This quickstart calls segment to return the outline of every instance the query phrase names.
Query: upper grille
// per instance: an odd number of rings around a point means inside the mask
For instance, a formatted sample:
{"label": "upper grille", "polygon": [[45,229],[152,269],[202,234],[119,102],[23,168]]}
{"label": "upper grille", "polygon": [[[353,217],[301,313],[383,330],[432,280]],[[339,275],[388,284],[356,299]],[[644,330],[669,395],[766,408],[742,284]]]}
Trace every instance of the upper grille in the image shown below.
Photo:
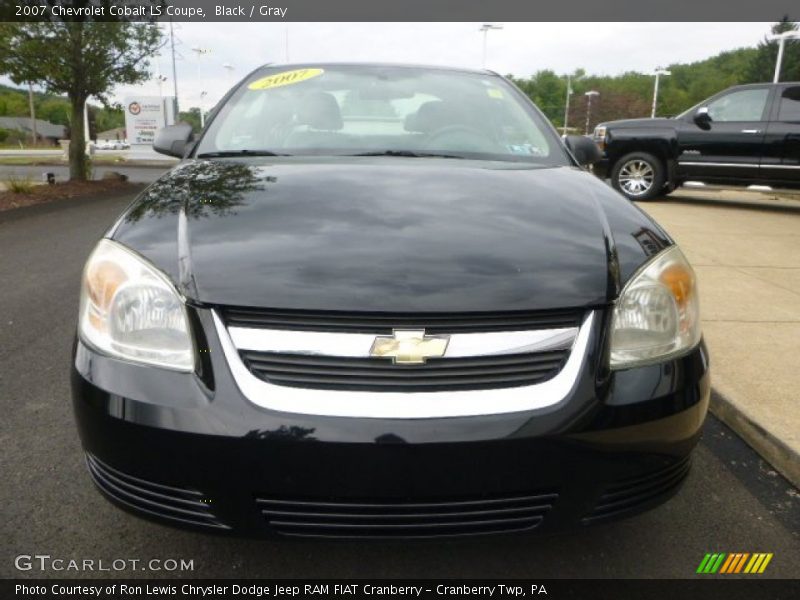
{"label": "upper grille", "polygon": [[465,313],[387,313],[293,310],[227,307],[222,307],[220,311],[224,321],[230,327],[240,327],[294,330],[387,334],[394,329],[425,329],[428,334],[550,329],[578,327],[583,314],[583,310],[550,310],[546,311],[490,313],[483,312]]}
{"label": "upper grille", "polygon": [[391,359],[373,358],[340,357],[240,350],[240,354],[245,364],[254,375],[273,384],[297,387],[338,390],[383,391],[405,391],[418,392],[427,391],[488,389],[529,385],[550,379],[559,372],[569,354],[569,350],[556,350],[536,353],[493,355],[459,358],[432,358],[422,365],[407,365],[393,364]]}
{"label": "upper grille", "polygon": [[627,513],[639,511],[649,503],[677,490],[688,474],[690,469],[690,462],[688,457],[661,469],[642,475],[622,480],[609,485],[596,504],[592,512],[582,520],[586,524],[619,517]]}
{"label": "upper grille", "polygon": [[341,537],[352,538],[375,537],[395,537],[412,538],[499,533],[532,529],[540,523],[558,497],[556,492],[538,492],[505,497],[460,499],[450,501],[410,502],[360,501],[315,501],[288,499],[257,498],[256,503],[272,528],[283,535],[307,537]]}
{"label": "upper grille", "polygon": [[135,510],[165,519],[198,526],[226,529],[230,528],[216,519],[211,509],[206,497],[199,491],[168,486],[151,482],[125,474],[103,463],[94,456],[87,454],[86,461],[90,475],[99,489],[118,502]]}

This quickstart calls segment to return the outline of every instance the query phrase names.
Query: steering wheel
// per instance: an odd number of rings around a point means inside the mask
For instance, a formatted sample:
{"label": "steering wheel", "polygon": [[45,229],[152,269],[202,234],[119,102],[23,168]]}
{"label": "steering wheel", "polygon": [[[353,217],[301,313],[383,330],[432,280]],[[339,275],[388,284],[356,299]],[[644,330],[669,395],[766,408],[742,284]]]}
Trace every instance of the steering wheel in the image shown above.
{"label": "steering wheel", "polygon": [[458,124],[444,126],[435,130],[429,134],[424,144],[427,149],[431,149],[446,150],[451,149],[446,145],[442,146],[441,141],[443,138],[452,137],[460,134],[468,138],[473,138],[474,143],[461,144],[459,148],[452,149],[484,151],[497,148],[496,142],[477,129],[470,126]]}

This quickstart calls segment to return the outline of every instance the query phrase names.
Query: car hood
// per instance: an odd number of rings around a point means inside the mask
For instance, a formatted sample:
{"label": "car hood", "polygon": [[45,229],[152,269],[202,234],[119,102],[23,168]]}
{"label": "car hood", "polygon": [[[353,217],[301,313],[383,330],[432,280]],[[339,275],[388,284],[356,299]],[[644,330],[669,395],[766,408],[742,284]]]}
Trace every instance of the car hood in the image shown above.
{"label": "car hood", "polygon": [[[248,161],[193,161],[180,165],[148,188],[119,221],[112,237],[138,251],[166,272],[187,297],[201,303],[298,309],[419,312],[524,310],[601,305],[614,296],[620,280],[611,227],[598,196],[612,194],[598,179],[575,168],[535,168],[457,160],[386,158],[327,162],[277,161],[271,164]],[[634,220],[649,223],[627,201],[613,198]]]}

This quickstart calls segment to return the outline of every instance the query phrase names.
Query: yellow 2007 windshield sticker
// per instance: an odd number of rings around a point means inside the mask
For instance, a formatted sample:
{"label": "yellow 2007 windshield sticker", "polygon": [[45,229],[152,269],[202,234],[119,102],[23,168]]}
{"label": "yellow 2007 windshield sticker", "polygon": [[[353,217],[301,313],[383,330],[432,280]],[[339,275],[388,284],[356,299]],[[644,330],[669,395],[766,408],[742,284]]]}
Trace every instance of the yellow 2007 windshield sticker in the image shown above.
{"label": "yellow 2007 windshield sticker", "polygon": [[324,74],[324,70],[319,68],[308,68],[306,69],[300,69],[282,72],[259,79],[249,84],[247,89],[254,90],[263,90],[295,84]]}

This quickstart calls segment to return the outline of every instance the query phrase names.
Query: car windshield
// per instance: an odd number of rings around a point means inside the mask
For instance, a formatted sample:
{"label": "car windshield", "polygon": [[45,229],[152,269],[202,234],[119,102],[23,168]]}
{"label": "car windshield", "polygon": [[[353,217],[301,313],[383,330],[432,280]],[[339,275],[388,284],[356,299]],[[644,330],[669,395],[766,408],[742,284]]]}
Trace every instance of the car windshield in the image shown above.
{"label": "car windshield", "polygon": [[520,93],[502,78],[493,74],[430,68],[340,65],[336,66],[269,68],[261,69],[249,77],[218,111],[199,144],[196,157],[244,155],[378,155],[425,158],[435,156],[523,162],[544,165],[567,165],[569,161],[554,130]]}

